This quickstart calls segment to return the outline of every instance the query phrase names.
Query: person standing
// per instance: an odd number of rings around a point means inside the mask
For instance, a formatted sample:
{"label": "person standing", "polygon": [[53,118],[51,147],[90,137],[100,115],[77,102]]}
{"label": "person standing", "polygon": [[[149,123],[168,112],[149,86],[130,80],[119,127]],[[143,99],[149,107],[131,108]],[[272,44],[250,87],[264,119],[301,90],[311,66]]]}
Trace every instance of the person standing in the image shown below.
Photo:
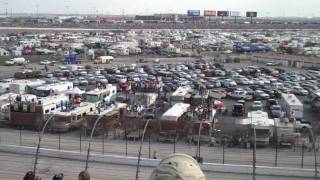
{"label": "person standing", "polygon": [[45,71],[48,72],[48,68],[46,64],[45,67]]}

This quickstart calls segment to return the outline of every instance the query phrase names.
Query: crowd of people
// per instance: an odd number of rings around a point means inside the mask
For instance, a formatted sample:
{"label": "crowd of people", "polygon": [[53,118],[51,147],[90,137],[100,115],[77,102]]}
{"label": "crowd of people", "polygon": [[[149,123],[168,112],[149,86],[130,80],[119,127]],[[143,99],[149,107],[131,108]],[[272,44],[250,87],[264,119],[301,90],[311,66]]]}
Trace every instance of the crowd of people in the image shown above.
{"label": "crowd of people", "polygon": [[[23,179],[24,180],[41,180],[41,178],[37,176],[35,176],[35,173],[31,171],[30,171],[26,173]],[[90,180],[90,175],[88,171],[83,171],[81,172],[80,172],[78,176],[78,180]],[[53,180],[69,180],[69,178],[62,173],[60,173],[55,175],[54,175],[52,179]]]}
{"label": "crowd of people", "polygon": [[[149,180],[175,180],[173,179],[180,180],[206,180],[206,176],[201,169],[197,161],[192,157],[188,155],[184,154],[176,153],[169,156],[161,160],[158,166],[154,169],[149,178]],[[35,176],[34,172],[30,171],[24,176],[23,180],[41,180],[41,178]],[[78,180],[90,180],[90,175],[88,171],[81,171],[78,176]],[[53,176],[52,180],[68,180],[68,177],[61,173]]]}

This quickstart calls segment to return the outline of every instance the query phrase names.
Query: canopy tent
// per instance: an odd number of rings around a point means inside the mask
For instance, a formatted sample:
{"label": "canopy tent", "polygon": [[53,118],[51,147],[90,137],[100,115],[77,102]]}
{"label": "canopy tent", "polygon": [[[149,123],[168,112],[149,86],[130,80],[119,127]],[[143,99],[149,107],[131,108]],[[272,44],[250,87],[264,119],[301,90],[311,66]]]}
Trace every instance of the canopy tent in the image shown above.
{"label": "canopy tent", "polygon": [[81,95],[85,93],[86,92],[81,90],[77,87],[76,87],[72,89],[69,89],[66,93],[66,94],[71,95]]}

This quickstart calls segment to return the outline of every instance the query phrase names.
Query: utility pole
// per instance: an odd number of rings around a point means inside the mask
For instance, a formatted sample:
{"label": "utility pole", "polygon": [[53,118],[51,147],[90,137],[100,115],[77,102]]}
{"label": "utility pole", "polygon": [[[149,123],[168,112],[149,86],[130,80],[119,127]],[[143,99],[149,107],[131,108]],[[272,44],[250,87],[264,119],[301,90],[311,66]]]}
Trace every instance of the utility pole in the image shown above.
{"label": "utility pole", "polygon": [[36,15],[38,19],[39,17],[39,4],[36,4]]}
{"label": "utility pole", "polygon": [[6,6],[6,10],[5,15],[6,13],[6,19],[8,16],[8,9],[7,5],[8,7],[8,2],[4,2],[5,8]]}
{"label": "utility pole", "polygon": [[66,14],[69,15],[70,14],[69,11],[70,6],[68,5],[64,7],[66,8]]}

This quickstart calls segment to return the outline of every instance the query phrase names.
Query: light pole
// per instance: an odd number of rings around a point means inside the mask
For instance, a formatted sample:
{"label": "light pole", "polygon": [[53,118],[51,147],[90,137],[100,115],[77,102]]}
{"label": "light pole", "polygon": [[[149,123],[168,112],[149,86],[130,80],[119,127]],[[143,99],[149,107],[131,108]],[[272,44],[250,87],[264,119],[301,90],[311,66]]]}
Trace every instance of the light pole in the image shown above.
{"label": "light pole", "polygon": [[36,15],[38,19],[39,17],[39,4],[36,4]]}
{"label": "light pole", "polygon": [[48,119],[42,129],[40,133],[39,132],[38,143],[35,156],[35,160],[33,170],[34,175],[36,175],[36,170],[38,159],[40,148],[41,141],[44,134],[44,132],[46,128],[49,123],[53,118],[55,114],[52,114]]}
{"label": "light pole", "polygon": [[253,145],[253,153],[252,166],[253,170],[252,177],[253,180],[256,180],[256,128],[254,123],[253,122],[253,115],[252,113],[250,114],[251,118],[251,127],[253,131],[253,135],[252,139]]}
{"label": "light pole", "polygon": [[138,160],[137,164],[136,177],[135,179],[138,180],[139,178],[139,171],[140,167],[141,155],[142,147],[144,139],[145,133],[147,129],[148,125],[151,120],[152,119],[148,119],[145,125],[142,136],[140,145],[139,149]]}
{"label": "light pole", "polygon": [[103,116],[99,115],[94,124],[93,128],[91,132],[90,141],[89,139],[89,144],[87,152],[87,156],[86,161],[85,169],[87,172],[88,167],[90,152],[91,145],[93,137],[93,134],[98,123]]}
{"label": "light pole", "polygon": [[254,142],[253,147],[253,163],[252,161],[253,165],[253,180],[256,180],[256,130],[255,125],[252,124],[253,130],[253,144]]}
{"label": "light pole", "polygon": [[6,19],[8,16],[8,9],[7,5],[8,7],[8,2],[4,2],[3,4],[4,4],[6,8],[6,13],[5,11],[6,15]]}
{"label": "light pole", "polygon": [[315,180],[319,179],[318,178],[318,174],[317,161],[317,154],[315,140],[314,134],[311,128],[306,128],[308,129],[311,136],[313,149],[314,155],[314,166]]}

